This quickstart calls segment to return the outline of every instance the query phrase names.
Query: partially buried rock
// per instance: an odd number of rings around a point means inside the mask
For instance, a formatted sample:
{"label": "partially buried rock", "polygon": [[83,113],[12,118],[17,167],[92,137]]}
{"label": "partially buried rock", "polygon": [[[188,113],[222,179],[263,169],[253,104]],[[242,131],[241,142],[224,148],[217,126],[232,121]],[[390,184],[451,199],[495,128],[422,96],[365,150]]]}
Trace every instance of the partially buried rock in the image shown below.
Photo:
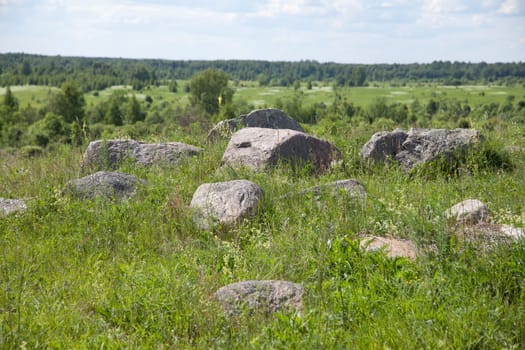
{"label": "partially buried rock", "polygon": [[449,157],[456,152],[464,151],[476,143],[483,139],[479,131],[472,129],[411,129],[407,132],[401,129],[397,129],[391,132],[381,132],[374,134],[370,140],[362,147],[360,154],[365,159],[370,159],[376,161],[385,161],[391,159],[396,160],[401,166],[407,172],[416,166],[431,161],[440,157]]}
{"label": "partially buried rock", "polygon": [[109,140],[107,141],[99,140],[90,142],[83,156],[81,167],[82,172],[101,170],[115,170],[124,160],[130,160],[142,166],[163,165],[175,165],[188,158],[202,153],[203,149],[190,145],[178,142],[151,144],[144,143],[133,140]]}
{"label": "partially buried rock", "polygon": [[101,171],[94,174],[86,176],[82,178],[73,180],[67,183],[63,191],[63,194],[69,194],[77,198],[84,199],[90,199],[98,197],[104,197],[112,199],[123,199],[131,197],[137,190],[138,186],[146,182],[131,175],[119,172],[111,172]]}
{"label": "partially buried rock", "polygon": [[508,238],[512,240],[517,240],[525,237],[525,228],[519,228],[508,225],[502,225],[501,224],[500,229],[501,234]]}
{"label": "partially buried rock", "polygon": [[444,212],[444,216],[451,221],[454,225],[451,233],[457,238],[459,242],[468,243],[475,243],[478,248],[482,250],[486,250],[496,243],[509,243],[525,237],[525,229],[492,222],[487,206],[481,201],[474,199],[468,199],[453,206]]}
{"label": "partially buried rock", "polygon": [[489,250],[490,248],[499,244],[509,244],[525,237],[525,228],[517,228],[509,225],[483,222],[479,222],[475,224],[457,227],[453,232],[457,240],[462,243],[470,243],[472,247],[476,247],[481,250]]}
{"label": "partially buried rock", "polygon": [[362,238],[361,237],[360,246],[368,251],[384,250],[389,258],[401,257],[405,257],[411,259],[416,259],[417,255],[417,251],[415,246],[413,242],[409,240],[394,238],[371,236],[366,236]]}
{"label": "partially buried rock", "polygon": [[218,123],[209,133],[207,139],[211,141],[220,137],[230,137],[236,130],[246,127],[254,127],[276,129],[289,129],[304,132],[304,129],[292,118],[288,114],[278,109],[270,108],[268,109],[263,109],[255,110],[246,115],[242,115],[238,118],[225,120]]}
{"label": "partially buried rock", "polygon": [[226,314],[233,316],[239,314],[242,310],[253,311],[258,310],[268,314],[280,311],[302,311],[303,307],[303,299],[304,289],[301,285],[287,281],[271,280],[266,280],[262,281],[247,281],[231,284],[220,288],[213,296],[219,301],[223,308]]}
{"label": "partially buried rock", "polygon": [[191,201],[190,206],[195,212],[194,217],[194,221],[197,226],[202,229],[211,229],[218,225],[231,225],[239,222],[243,219],[249,219],[253,217],[258,210],[259,202],[263,196],[263,192],[257,184],[247,180],[234,180],[225,182],[203,184],[198,187]]}
{"label": "partially buried rock", "polygon": [[328,142],[302,132],[286,129],[244,128],[235,133],[232,137],[223,156],[222,160],[223,164],[235,167],[248,167],[256,170],[260,170],[280,164],[287,164],[296,167],[311,166],[313,171],[317,173],[323,172],[329,168],[334,160],[339,159],[340,153],[333,145]]}
{"label": "partially buried rock", "polygon": [[478,200],[474,199],[468,199],[457,204],[446,210],[444,214],[446,218],[453,220],[457,223],[470,224],[475,224],[479,222],[483,222],[489,220],[489,214],[487,206],[482,202]]}
{"label": "partially buried rock", "polygon": [[16,199],[10,199],[0,198],[0,217],[6,216],[17,212],[21,212],[27,210],[27,206],[24,200]]}

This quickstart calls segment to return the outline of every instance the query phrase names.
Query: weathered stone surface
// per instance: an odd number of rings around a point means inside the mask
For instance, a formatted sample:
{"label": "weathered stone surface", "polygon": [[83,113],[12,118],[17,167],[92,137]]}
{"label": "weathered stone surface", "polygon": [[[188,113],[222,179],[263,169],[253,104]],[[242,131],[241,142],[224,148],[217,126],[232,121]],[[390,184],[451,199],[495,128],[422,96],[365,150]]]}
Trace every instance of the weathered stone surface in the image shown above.
{"label": "weathered stone surface", "polygon": [[508,225],[501,225],[500,227],[500,231],[504,236],[509,238],[512,240],[517,240],[525,237],[525,228],[518,228]]}
{"label": "weathered stone surface", "polygon": [[17,212],[21,212],[27,210],[27,206],[24,200],[16,199],[10,199],[0,198],[0,217],[6,216]]}
{"label": "weathered stone surface", "polygon": [[208,133],[208,140],[213,140],[219,137],[228,137],[240,128],[249,127],[254,127],[276,129],[289,129],[304,132],[304,129],[292,118],[284,112],[278,109],[269,108],[271,109],[263,109],[255,110],[246,115],[242,115],[238,118],[221,121]]}
{"label": "weathered stone surface", "polygon": [[82,172],[89,171],[115,169],[119,166],[121,162],[127,159],[131,159],[136,163],[143,166],[162,165],[166,164],[175,165],[185,158],[203,153],[203,149],[187,144],[176,142],[153,144],[148,144],[131,140],[109,140],[107,141],[99,140],[90,142],[83,156],[81,167]]}
{"label": "weathered stone surface", "polygon": [[221,304],[226,314],[231,315],[236,315],[242,311],[247,310],[251,311],[256,310],[262,311],[268,314],[283,310],[294,311],[303,311],[303,301],[304,289],[301,285],[287,281],[271,280],[263,281],[247,281],[231,284],[221,288],[213,295]]}
{"label": "weathered stone surface", "polygon": [[389,258],[400,257],[405,257],[411,259],[416,259],[417,255],[417,250],[413,242],[409,240],[405,240],[401,239],[384,237],[372,236],[366,236],[361,239],[360,244],[361,247],[368,251],[380,250],[384,250]]}
{"label": "weathered stone surface", "polygon": [[454,220],[459,223],[471,224],[475,224],[479,222],[486,221],[489,219],[489,214],[488,209],[485,204],[478,200],[474,199],[468,199],[457,204],[446,210],[444,214],[446,218]]}
{"label": "weathered stone surface", "polygon": [[418,165],[435,159],[442,156],[447,157],[458,151],[464,150],[471,146],[475,143],[480,141],[482,137],[478,131],[473,129],[456,129],[452,130],[444,129],[411,129],[407,132],[400,129],[397,129],[392,132],[382,132],[374,134],[368,143],[366,143],[361,150],[361,156],[365,159],[369,159],[377,161],[384,161],[388,159],[393,159],[399,162],[403,169],[407,171]]}
{"label": "weathered stone surface", "polygon": [[131,175],[119,172],[111,172],[101,171],[94,174],[86,176],[82,178],[73,180],[68,182],[63,190],[63,194],[68,194],[81,199],[91,199],[97,197],[104,197],[116,199],[122,199],[131,197],[136,191],[139,185],[144,184],[146,182]]}
{"label": "weathered stone surface", "polygon": [[334,160],[339,158],[339,151],[332,145],[328,142],[298,131],[286,129],[245,128],[236,132],[232,137],[223,156],[222,160],[223,164],[235,167],[239,166],[243,166],[259,170],[274,166],[280,163],[289,164],[293,166],[304,166],[308,164],[312,166],[312,170],[318,173],[323,171],[329,168]]}
{"label": "weathered stone surface", "polygon": [[190,207],[195,210],[194,221],[197,226],[203,229],[211,229],[217,225],[231,225],[236,223],[243,219],[248,219],[254,216],[258,208],[259,202],[263,196],[263,192],[257,184],[247,180],[235,180],[224,182],[203,184],[198,187],[191,200]]}
{"label": "weathered stone surface", "polygon": [[408,136],[407,132],[401,129],[397,129],[391,132],[381,132],[375,133],[367,143],[361,148],[360,155],[365,159],[370,159],[376,161],[385,161],[396,156],[402,149],[402,145]]}

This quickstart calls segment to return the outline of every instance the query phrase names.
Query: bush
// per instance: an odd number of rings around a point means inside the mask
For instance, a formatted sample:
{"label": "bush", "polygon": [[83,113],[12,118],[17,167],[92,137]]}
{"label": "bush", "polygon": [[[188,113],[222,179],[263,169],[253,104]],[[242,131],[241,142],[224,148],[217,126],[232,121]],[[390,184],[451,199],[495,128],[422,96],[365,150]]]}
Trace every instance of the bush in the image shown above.
{"label": "bush", "polygon": [[25,146],[20,149],[20,153],[23,157],[30,158],[42,155],[43,153],[43,148],[39,146],[31,145],[29,146]]}

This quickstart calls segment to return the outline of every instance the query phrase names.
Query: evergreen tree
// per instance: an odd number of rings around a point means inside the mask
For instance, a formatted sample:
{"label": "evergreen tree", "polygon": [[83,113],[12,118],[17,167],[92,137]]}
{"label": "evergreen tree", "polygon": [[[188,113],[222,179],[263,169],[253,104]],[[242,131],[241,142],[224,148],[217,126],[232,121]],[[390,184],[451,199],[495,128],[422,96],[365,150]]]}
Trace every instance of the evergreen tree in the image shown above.
{"label": "evergreen tree", "polygon": [[18,110],[18,106],[19,106],[17,98],[13,95],[11,90],[9,86],[7,86],[6,89],[4,96],[3,104],[7,107],[7,109],[11,111],[15,111]]}
{"label": "evergreen tree", "polygon": [[171,81],[169,85],[169,91],[173,93],[176,93],[178,90],[178,85],[176,80],[174,79],[172,80]]}
{"label": "evergreen tree", "polygon": [[122,112],[120,108],[120,104],[117,98],[112,98],[109,105],[108,109],[106,113],[105,120],[107,124],[112,124],[118,126],[119,126],[123,125],[123,121]]}
{"label": "evergreen tree", "polygon": [[140,103],[138,101],[135,96],[134,94],[129,100],[127,104],[126,113],[126,121],[128,124],[132,124],[145,119],[145,116],[141,109]]}
{"label": "evergreen tree", "polygon": [[60,91],[52,97],[48,105],[48,110],[58,115],[61,115],[68,124],[74,121],[83,121],[85,116],[85,100],[82,92],[78,87],[74,81],[66,81],[62,86]]}

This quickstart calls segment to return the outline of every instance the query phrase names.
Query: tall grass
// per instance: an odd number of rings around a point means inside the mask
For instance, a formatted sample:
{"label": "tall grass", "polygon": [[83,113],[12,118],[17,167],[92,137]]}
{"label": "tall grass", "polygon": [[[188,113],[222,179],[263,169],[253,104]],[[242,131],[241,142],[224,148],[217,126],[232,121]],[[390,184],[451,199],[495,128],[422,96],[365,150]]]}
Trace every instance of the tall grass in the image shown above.
{"label": "tall grass", "polygon": [[[78,176],[82,149],[64,146],[32,158],[2,153],[0,172],[0,197],[27,198],[29,211],[0,219],[0,348],[244,348],[393,348],[397,349],[444,348],[521,348],[525,346],[525,242],[496,247],[483,254],[471,249],[457,249],[449,239],[448,228],[442,214],[445,209],[466,198],[482,199],[499,219],[517,225],[525,224],[525,188],[523,150],[508,154],[513,169],[473,169],[458,176],[408,177],[395,165],[368,166],[358,159],[359,146],[372,134],[369,130],[342,128],[332,131],[320,125],[309,130],[334,142],[342,151],[344,162],[327,174],[317,176],[283,167],[260,173],[247,170],[218,169],[225,142],[206,145],[204,155],[175,167],[142,168],[126,162],[120,169],[146,180],[148,185],[132,199],[120,202],[101,199],[82,201],[59,195],[66,181]],[[259,215],[251,222],[243,222],[232,228],[208,232],[195,228],[188,205],[196,188],[204,182],[221,181],[244,177],[260,185],[265,194]],[[305,310],[301,313],[279,313],[274,315],[244,314],[230,320],[222,312],[211,295],[224,284],[250,279],[287,279],[305,286]],[[358,235],[365,234],[407,237],[429,251],[414,262],[404,258],[388,259],[383,252],[368,253],[359,248]],[[365,185],[369,194],[364,202],[346,197],[285,196],[312,186],[343,178],[355,178]],[[509,137],[498,144],[503,148],[523,141],[509,128]]]}

